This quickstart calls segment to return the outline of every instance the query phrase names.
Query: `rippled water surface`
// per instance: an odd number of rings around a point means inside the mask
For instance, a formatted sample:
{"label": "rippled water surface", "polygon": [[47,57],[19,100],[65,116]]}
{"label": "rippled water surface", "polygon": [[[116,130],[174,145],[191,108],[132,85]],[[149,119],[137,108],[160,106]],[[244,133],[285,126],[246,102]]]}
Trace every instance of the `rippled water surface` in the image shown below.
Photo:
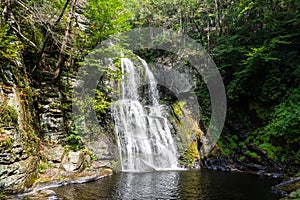
{"label": "rippled water surface", "polygon": [[124,199],[187,199],[210,200],[275,200],[280,198],[271,192],[271,186],[277,183],[276,181],[267,178],[254,175],[249,175],[214,171],[198,170],[188,170],[186,171],[166,171],[142,173],[120,173],[100,180],[95,182],[74,185],[70,185],[54,189],[58,197],[68,200]]}

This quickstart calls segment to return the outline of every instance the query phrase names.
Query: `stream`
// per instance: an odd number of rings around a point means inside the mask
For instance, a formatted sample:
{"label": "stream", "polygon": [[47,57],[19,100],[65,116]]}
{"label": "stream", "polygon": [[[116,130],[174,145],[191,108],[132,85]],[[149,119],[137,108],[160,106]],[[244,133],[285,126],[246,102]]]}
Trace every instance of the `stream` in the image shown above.
{"label": "stream", "polygon": [[135,173],[127,172],[122,172],[94,182],[79,184],[69,185],[53,189],[59,198],[67,200],[87,200],[110,199],[187,199],[210,200],[275,200],[281,198],[271,192],[271,186],[279,182],[276,180],[261,176],[236,173],[232,173],[216,171],[200,170],[187,170],[183,171],[162,171]]}

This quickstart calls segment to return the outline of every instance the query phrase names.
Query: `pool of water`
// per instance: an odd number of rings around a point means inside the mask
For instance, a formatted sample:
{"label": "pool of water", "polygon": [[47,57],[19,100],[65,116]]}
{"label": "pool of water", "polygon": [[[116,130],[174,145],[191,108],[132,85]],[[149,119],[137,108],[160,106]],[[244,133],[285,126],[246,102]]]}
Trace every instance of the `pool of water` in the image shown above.
{"label": "pool of water", "polygon": [[57,193],[57,197],[68,200],[87,200],[110,199],[186,199],[209,200],[275,200],[281,198],[271,192],[271,186],[277,184],[276,180],[260,176],[215,171],[201,170],[187,170],[185,171],[161,171],[142,173],[134,173],[124,172],[93,182],[82,184],[69,185],[53,189]]}

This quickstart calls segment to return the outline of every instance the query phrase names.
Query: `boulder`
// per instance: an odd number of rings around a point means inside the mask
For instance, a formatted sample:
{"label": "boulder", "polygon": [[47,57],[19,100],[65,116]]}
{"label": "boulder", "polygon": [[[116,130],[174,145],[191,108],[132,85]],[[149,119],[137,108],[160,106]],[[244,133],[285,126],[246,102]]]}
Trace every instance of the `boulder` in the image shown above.
{"label": "boulder", "polygon": [[56,146],[48,146],[43,152],[44,157],[49,161],[53,163],[60,163],[62,159],[65,149],[63,146],[59,145],[54,145]]}
{"label": "boulder", "polygon": [[71,151],[63,157],[61,165],[64,170],[68,172],[74,172],[78,171],[83,170],[84,166],[85,156],[84,158],[84,153],[80,151]]}

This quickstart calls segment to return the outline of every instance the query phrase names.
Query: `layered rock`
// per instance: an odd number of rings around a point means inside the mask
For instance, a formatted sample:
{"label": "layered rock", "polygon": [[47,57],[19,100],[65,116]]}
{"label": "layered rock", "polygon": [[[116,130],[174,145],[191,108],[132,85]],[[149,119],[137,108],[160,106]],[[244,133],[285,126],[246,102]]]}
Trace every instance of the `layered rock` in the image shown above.
{"label": "layered rock", "polygon": [[62,110],[62,96],[58,84],[55,84],[54,80],[52,75],[43,74],[44,79],[40,84],[39,107],[40,130],[43,140],[50,143],[64,143],[66,136],[66,132],[64,128],[64,120]]}
{"label": "layered rock", "polygon": [[0,190],[6,192],[18,192],[32,185],[37,176],[38,150],[38,139],[35,128],[36,124],[33,103],[33,91],[28,86],[28,82],[24,72],[24,67],[22,64],[22,58],[19,56],[13,64],[2,62],[0,68],[1,73],[0,78]]}

